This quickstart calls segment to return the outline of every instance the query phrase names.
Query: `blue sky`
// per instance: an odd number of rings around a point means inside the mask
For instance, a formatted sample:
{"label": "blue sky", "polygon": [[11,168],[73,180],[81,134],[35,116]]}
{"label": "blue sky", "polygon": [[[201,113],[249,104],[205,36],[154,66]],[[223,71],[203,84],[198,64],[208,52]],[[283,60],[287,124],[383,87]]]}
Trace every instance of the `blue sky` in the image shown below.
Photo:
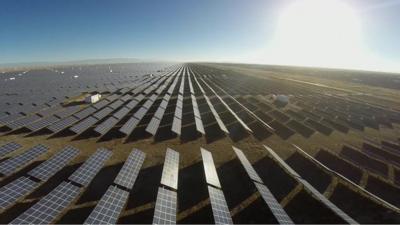
{"label": "blue sky", "polygon": [[[51,61],[62,61],[101,58],[121,58],[128,57],[146,59],[158,59],[192,61],[227,61],[264,62],[258,51],[269,45],[275,34],[280,14],[294,0],[143,0],[2,0],[0,7],[0,63]],[[347,0],[356,12],[362,24],[364,44],[379,58],[400,62],[400,25],[400,2],[391,0]]]}

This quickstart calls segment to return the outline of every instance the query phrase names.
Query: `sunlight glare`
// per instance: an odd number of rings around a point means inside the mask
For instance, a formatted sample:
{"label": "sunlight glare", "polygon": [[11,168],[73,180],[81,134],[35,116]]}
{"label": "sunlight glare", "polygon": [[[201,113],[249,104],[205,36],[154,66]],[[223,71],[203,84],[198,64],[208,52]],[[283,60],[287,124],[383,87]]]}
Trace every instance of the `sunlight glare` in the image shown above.
{"label": "sunlight glare", "polygon": [[371,60],[369,53],[363,44],[361,27],[359,19],[355,12],[350,6],[343,2],[338,0],[300,0],[294,2],[284,10],[279,19],[277,29],[274,37],[268,49],[266,59],[269,63],[278,64],[306,66],[332,67],[347,68],[357,68],[359,65],[367,63]]}

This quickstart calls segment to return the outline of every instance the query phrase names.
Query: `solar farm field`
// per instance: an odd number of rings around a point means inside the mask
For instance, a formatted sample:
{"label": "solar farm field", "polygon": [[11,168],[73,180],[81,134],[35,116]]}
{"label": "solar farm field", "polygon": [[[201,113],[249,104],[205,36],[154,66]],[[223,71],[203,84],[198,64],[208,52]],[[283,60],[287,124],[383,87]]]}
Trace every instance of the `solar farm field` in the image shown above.
{"label": "solar farm field", "polygon": [[[362,72],[340,74],[344,71],[329,71],[333,75],[328,79],[321,75],[328,72],[316,69],[275,67],[233,64],[190,63],[184,64],[162,63],[131,63],[125,64],[68,66],[1,73],[0,81],[0,223],[61,224],[182,224],[311,223],[315,224],[338,223],[356,224],[360,223],[400,223],[400,94],[399,87],[388,81],[398,79],[388,75],[381,75],[379,85],[371,86],[369,75]],[[84,100],[93,94],[101,94],[100,100],[90,104]]]}

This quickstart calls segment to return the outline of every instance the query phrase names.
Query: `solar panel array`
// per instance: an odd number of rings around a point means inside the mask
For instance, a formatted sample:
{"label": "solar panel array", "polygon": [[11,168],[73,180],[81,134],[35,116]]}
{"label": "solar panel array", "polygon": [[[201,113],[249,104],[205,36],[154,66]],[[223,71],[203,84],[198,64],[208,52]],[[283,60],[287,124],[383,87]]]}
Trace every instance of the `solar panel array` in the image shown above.
{"label": "solar panel array", "polygon": [[221,186],[218,177],[214,162],[212,157],[211,152],[208,151],[202,148],[201,149],[201,154],[202,156],[204,169],[207,183],[216,187],[221,188]]}
{"label": "solar panel array", "polygon": [[246,171],[252,180],[257,182],[259,183],[263,183],[263,182],[257,173],[254,169],[251,164],[241,150],[233,146],[232,146],[234,151],[238,157],[241,163],[244,167]]}
{"label": "solar panel array", "polygon": [[233,146],[232,146],[234,151],[238,157],[241,163],[245,169],[250,178],[252,179],[257,189],[268,206],[275,217],[279,223],[280,224],[294,224],[293,222],[276,199],[268,188],[263,182],[253,167],[244,154],[241,150]]}
{"label": "solar panel array", "polygon": [[[89,93],[93,91],[111,93],[100,101],[81,110],[80,106],[63,107],[59,104],[69,96],[56,97],[42,105],[30,104],[8,109],[4,112],[0,112],[0,123],[12,129],[27,128],[31,131],[37,131],[44,128],[56,133],[68,128],[78,135],[93,126],[95,132],[104,135],[116,126],[119,131],[129,136],[145,116],[154,112],[153,117],[144,124],[148,133],[156,135],[164,115],[174,112],[172,119],[172,131],[180,136],[183,128],[192,128],[194,122],[198,133],[205,134],[203,119],[207,125],[207,131],[215,126],[209,126],[209,119],[225,133],[234,135],[237,124],[246,131],[253,133],[254,118],[246,118],[246,109],[252,107],[245,93],[238,97],[221,88],[225,78],[215,79],[213,73],[195,73],[188,67],[184,66],[169,73],[157,73],[135,78],[127,74],[128,79],[116,80],[110,79],[108,83],[98,83],[83,89]],[[145,157],[143,152],[136,150],[131,152],[117,177],[97,205],[85,223],[115,223],[124,207],[129,194],[126,189],[132,189]],[[29,172],[30,177],[21,177],[0,188],[0,206],[8,207],[39,186],[41,182],[47,180],[68,163],[78,153],[72,150],[65,149]],[[179,166],[179,154],[171,149],[167,149],[162,175],[156,201],[153,223],[176,223],[178,178]],[[202,148],[201,152],[214,220],[218,224],[231,224],[232,220],[221,186],[211,153]],[[292,224],[293,222],[286,213],[256,172],[241,150],[234,147],[235,153],[264,200],[279,223]],[[80,190],[79,185],[87,186],[99,171],[111,154],[108,150],[102,154],[97,154],[100,150],[94,154],[76,171],[69,178],[72,183],[65,182],[58,187],[72,185]],[[303,185],[306,190],[345,221],[351,223],[357,223],[305,180],[272,150],[265,146],[276,161],[298,181]],[[8,161],[13,172],[38,156],[23,156],[26,152],[19,156],[0,162],[0,172]],[[41,211],[49,210],[46,215],[38,211],[29,215],[28,221],[53,220],[62,211],[54,212],[42,205]],[[13,147],[0,146],[0,157],[14,151]],[[150,110],[162,93],[166,93],[156,111]],[[192,107],[184,107],[184,98],[187,103],[189,88]],[[67,207],[75,198],[65,203],[59,200],[58,208]],[[175,112],[173,106],[167,107],[171,98],[175,100],[176,96]],[[194,118],[188,118],[186,110],[193,110]],[[39,202],[23,214],[27,219],[29,210],[37,206]],[[285,110],[273,110],[278,114],[284,114]],[[19,163],[10,163],[14,159],[20,157]],[[117,125],[120,121],[125,121],[121,128]],[[50,197],[54,190],[42,200]],[[179,91],[175,88],[179,81]],[[185,81],[188,85],[185,90]],[[187,122],[186,119],[195,119]],[[139,110],[131,112],[134,108]],[[66,192],[73,189],[69,187]],[[245,99],[245,104],[241,99]]]}
{"label": "solar panel array", "polygon": [[59,132],[71,126],[78,121],[80,120],[72,116],[69,117],[65,118],[47,127],[49,130],[55,133]]}
{"label": "solar panel array", "polygon": [[[147,112],[156,100],[159,94],[155,93],[147,99],[147,100],[138,111],[136,111],[132,117],[119,129],[119,131],[126,135],[130,135],[132,132],[143,118],[146,114]],[[143,95],[138,95],[142,97],[140,97],[136,96],[136,102],[140,102],[144,97]],[[155,87],[150,85],[148,85],[149,87],[145,90],[149,90],[149,92],[155,89]],[[153,121],[153,125],[155,125],[154,123]],[[153,127],[154,131],[155,127]]]}
{"label": "solar panel array", "polygon": [[20,177],[12,182],[0,188],[0,210],[3,210],[7,208],[20,198],[31,192],[40,184],[26,177]]}
{"label": "solar panel array", "polygon": [[116,224],[119,216],[123,209],[128,199],[129,192],[120,189],[114,186],[110,186],[99,202],[89,216],[85,221],[84,224]]}
{"label": "solar panel array", "polygon": [[117,119],[113,117],[109,117],[109,118],[98,125],[94,130],[95,131],[100,134],[103,135],[105,135],[110,129],[118,123],[118,121]]}
{"label": "solar panel array", "polygon": [[221,187],[211,152],[208,151],[201,147],[201,152],[206,179],[208,186],[209,195],[215,223],[218,224],[233,224],[229,210],[223,193]]}
{"label": "solar panel array", "polygon": [[[98,92],[113,92],[123,88],[127,88],[133,85],[139,76],[141,77],[148,72],[159,74],[158,70],[169,70],[175,68],[168,64],[154,64],[135,64],[135,67],[122,65],[106,65],[86,66],[72,66],[60,68],[52,68],[44,70],[37,69],[15,73],[16,72],[9,72],[1,74],[3,78],[0,83],[0,105],[3,110],[0,113],[1,116],[6,112],[13,116],[22,113],[26,115],[36,112],[39,115],[44,117],[53,114],[60,105],[65,100],[83,93]],[[13,117],[3,118],[7,123]],[[41,79],[45,79],[49,82],[43,83]],[[117,72],[112,73],[112,66]],[[12,81],[7,78],[13,77]],[[147,68],[144,70],[137,68]]]}
{"label": "solar panel array", "polygon": [[[179,161],[179,153],[169,148],[167,148],[163,169],[161,181],[162,185],[158,190],[153,220],[153,224],[176,224],[177,198],[178,181]],[[173,190],[166,189],[168,188]]]}
{"label": "solar panel array", "polygon": [[205,79],[200,78],[203,82],[215,95],[220,101],[228,110],[236,119],[247,131],[252,133],[253,131],[247,126],[245,122],[242,121],[242,120],[230,107],[217,93],[206,81],[203,80]]}
{"label": "solar panel array", "polygon": [[[149,133],[153,135],[155,135],[156,134],[168,104],[169,100],[170,100],[170,96],[169,94],[165,94],[162,101],[159,106],[157,110],[149,123],[145,130]],[[173,77],[174,76],[170,76],[166,81],[164,85],[160,86],[160,88],[155,92],[158,94],[160,94],[162,90],[164,90],[171,81]]]}
{"label": "solar panel array", "polygon": [[218,114],[210,100],[206,94],[206,93],[200,84],[195,75],[194,78],[194,79],[201,91],[203,95],[203,96],[207,103],[213,115],[216,120],[219,127],[222,131],[228,134],[229,134],[229,132],[225,125]]}
{"label": "solar panel array", "polygon": [[85,163],[76,170],[68,179],[84,186],[87,186],[102,167],[108,158],[111,156],[112,152],[104,148],[100,148],[92,155],[91,155],[89,159],[85,161]]}
{"label": "solar panel array", "polygon": [[185,78],[186,73],[181,73],[184,74],[180,77],[182,77],[177,100],[173,122],[171,130],[175,133],[179,135],[181,135],[181,129],[183,105],[183,94]]}
{"label": "solar panel array", "polygon": [[91,106],[90,106],[72,115],[75,117],[80,120],[86,117],[87,117],[95,112],[96,112],[97,109]]}
{"label": "solar panel array", "polygon": [[50,116],[54,114],[63,108],[62,107],[61,105],[54,105],[56,106],[52,106],[44,109],[36,113],[38,115],[42,117],[45,117]]}
{"label": "solar panel array", "polygon": [[77,112],[80,108],[79,106],[68,106],[70,107],[66,107],[63,111],[55,113],[55,117],[56,116],[60,118],[64,118],[69,116]]}
{"label": "solar panel array", "polygon": [[[120,120],[121,119],[129,113],[130,109],[131,108],[127,108],[127,106],[126,106],[122,108],[115,113],[114,112],[113,117],[115,117],[115,118]],[[131,100],[135,102],[137,101],[133,100]]]}
{"label": "solar panel array", "polygon": [[168,186],[176,190],[177,190],[178,185],[178,181],[179,161],[179,153],[169,148],[167,148],[164,164],[163,169],[161,180],[161,184]]}
{"label": "solar panel array", "polygon": [[345,221],[350,224],[360,224],[357,222],[330,201],[323,195],[319,192],[310,184],[305,180],[301,178],[299,180],[304,186],[307,190],[308,190],[315,196],[326,206],[329,208]]}
{"label": "solar panel array", "polygon": [[141,151],[137,149],[134,149],[129,155],[121,170],[120,171],[114,181],[114,183],[124,187],[128,189],[132,189],[133,186],[139,173],[141,167],[144,161],[146,154]]}
{"label": "solar panel array", "polygon": [[43,181],[45,181],[51,177],[65,166],[74,158],[79,154],[79,150],[73,147],[69,146],[67,146],[51,158],[41,164],[29,172],[28,174],[34,177]]}
{"label": "solar panel array", "polygon": [[109,114],[113,111],[113,109],[109,107],[105,107],[107,108],[104,108],[93,114],[93,118],[94,117],[100,120],[107,116]]}
{"label": "solar panel array", "polygon": [[17,129],[25,126],[35,121],[40,119],[41,117],[37,115],[34,114],[14,121],[6,125],[8,127],[11,129]]}
{"label": "solar panel array", "polygon": [[0,157],[2,157],[22,147],[23,146],[15,142],[10,142],[1,146],[0,147]]}
{"label": "solar panel array", "polygon": [[70,130],[77,134],[79,134],[83,132],[88,129],[96,123],[98,122],[98,119],[97,119],[93,117],[88,117],[70,128]]}
{"label": "solar panel array", "polygon": [[297,181],[303,184],[304,188],[310,192],[316,197],[318,198],[320,202],[330,209],[337,215],[345,221],[350,224],[358,224],[358,223],[344,212],[331,202],[323,195],[317,191],[314,187],[305,180],[298,174],[284,161],[270,148],[269,147],[264,145],[264,146],[274,159],[283,167],[289,172],[290,172]]}
{"label": "solar panel array", "polygon": [[215,224],[233,224],[229,210],[223,192],[219,189],[215,188],[211,186],[208,186],[208,188],[210,199],[211,204],[214,217]]}
{"label": "solar panel array", "polygon": [[261,195],[264,200],[279,223],[280,224],[294,224],[294,223],[287,214],[268,188],[265,185],[255,182],[254,183],[258,191]]}
{"label": "solar panel array", "polygon": [[176,224],[177,200],[177,193],[174,191],[169,190],[162,187],[159,187],[157,195],[153,220],[153,224]]}
{"label": "solar panel array", "polygon": [[6,160],[0,163],[0,173],[1,173],[5,175],[9,175],[13,173],[19,168],[25,166],[36,158],[48,151],[48,147],[45,146],[41,144],[39,144],[29,149],[23,153],[15,157]]}
{"label": "solar panel array", "polygon": [[38,202],[15,219],[10,224],[49,224],[66,208],[71,204],[71,202],[77,198],[80,192],[80,188],[71,184],[67,182],[63,182],[59,185],[52,191]]}
{"label": "solar panel array", "polygon": [[28,125],[25,127],[32,131],[37,131],[50,125],[54,123],[59,120],[61,120],[58,117],[54,116],[49,116],[51,117],[44,118]]}

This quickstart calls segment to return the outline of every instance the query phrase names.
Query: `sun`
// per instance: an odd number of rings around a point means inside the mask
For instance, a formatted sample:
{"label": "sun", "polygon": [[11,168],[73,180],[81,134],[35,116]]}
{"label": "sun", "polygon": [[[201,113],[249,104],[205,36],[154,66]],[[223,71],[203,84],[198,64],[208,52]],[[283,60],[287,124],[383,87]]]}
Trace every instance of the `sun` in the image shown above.
{"label": "sun", "polygon": [[267,60],[276,64],[283,64],[307,66],[336,67],[353,67],[364,62],[367,52],[363,45],[362,34],[359,18],[354,10],[343,1],[335,0],[300,0],[292,3],[283,11],[279,18],[275,35],[268,49]]}

